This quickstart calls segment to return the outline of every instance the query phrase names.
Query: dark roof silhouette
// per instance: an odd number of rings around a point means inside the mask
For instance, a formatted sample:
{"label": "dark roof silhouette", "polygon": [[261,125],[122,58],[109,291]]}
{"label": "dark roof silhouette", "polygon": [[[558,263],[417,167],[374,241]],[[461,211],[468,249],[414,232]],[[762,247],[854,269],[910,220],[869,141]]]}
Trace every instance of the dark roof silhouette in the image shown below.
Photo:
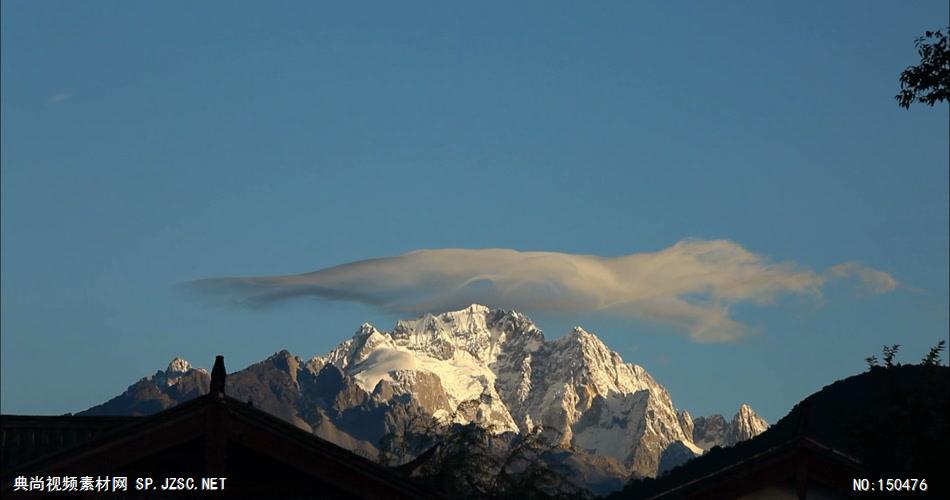
{"label": "dark roof silhouette", "polygon": [[59,416],[43,416],[1,415],[0,420],[2,436],[0,450],[0,474],[5,474],[8,470],[41,457],[84,444],[97,437],[142,418],[127,416],[92,417],[67,415]]}
{"label": "dark roof silhouette", "polygon": [[[135,492],[130,484],[138,477],[227,477],[224,491],[208,492],[216,498],[438,498],[439,494],[389,469],[324,440],[221,392],[213,392],[152,416],[144,417],[58,417],[2,416],[4,460],[0,491],[3,497],[10,495],[16,476],[121,476],[129,478],[129,490],[122,498],[153,497],[161,491]],[[32,457],[25,452],[30,441],[26,436],[32,429],[33,439],[46,437],[82,435],[81,439],[53,439],[47,448],[33,446]],[[25,459],[6,463],[7,454]],[[69,498],[90,498],[74,491]],[[117,498],[115,493],[105,493],[102,498]]]}
{"label": "dark roof silhouette", "polygon": [[840,494],[848,492],[853,478],[867,477],[867,473],[862,463],[856,459],[808,437],[798,437],[767,450],[744,457],[709,474],[687,481],[646,497],[650,499],[695,498],[717,498],[721,499],[736,498],[751,492],[782,486],[788,493],[795,492],[799,498],[806,498],[808,493],[819,490],[825,493]]}

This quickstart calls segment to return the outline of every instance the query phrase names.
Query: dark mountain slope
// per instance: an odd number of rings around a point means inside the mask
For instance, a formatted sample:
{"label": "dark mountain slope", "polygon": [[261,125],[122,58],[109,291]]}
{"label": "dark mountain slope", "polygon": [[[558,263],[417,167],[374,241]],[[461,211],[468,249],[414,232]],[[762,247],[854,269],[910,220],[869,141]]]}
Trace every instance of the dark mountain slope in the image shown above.
{"label": "dark mountain slope", "polygon": [[648,498],[706,476],[802,437],[806,437],[858,460],[870,479],[885,478],[926,478],[929,486],[928,497],[947,490],[941,479],[947,477],[943,468],[950,445],[948,435],[950,390],[950,368],[939,366],[907,365],[888,368],[879,368],[835,382],[797,404],[790,413],[759,436],[729,448],[714,448],[704,455],[677,468],[657,479],[634,480],[610,498]]}

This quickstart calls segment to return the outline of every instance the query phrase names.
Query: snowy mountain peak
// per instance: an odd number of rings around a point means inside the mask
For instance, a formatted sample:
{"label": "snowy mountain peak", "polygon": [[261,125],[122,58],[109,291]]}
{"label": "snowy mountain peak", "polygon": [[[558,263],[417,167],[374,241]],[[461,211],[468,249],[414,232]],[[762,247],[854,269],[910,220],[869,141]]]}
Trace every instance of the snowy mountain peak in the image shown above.
{"label": "snowy mountain peak", "polygon": [[739,410],[733,418],[731,423],[734,435],[732,439],[736,442],[751,438],[765,431],[768,427],[768,423],[755,412],[751,407],[746,404],[742,404]]}
{"label": "snowy mountain peak", "polygon": [[186,379],[190,379],[199,378],[208,374],[207,370],[200,368],[194,368],[188,361],[176,356],[168,365],[164,371],[160,370],[156,371],[153,375],[147,377],[142,381],[151,381],[164,387],[172,387]]}
{"label": "snowy mountain peak", "polygon": [[165,371],[167,376],[178,375],[185,373],[192,369],[191,364],[187,361],[179,357],[175,357],[169,364]]}
{"label": "snowy mountain peak", "polygon": [[[579,326],[556,340],[546,340],[542,331],[524,314],[473,304],[461,310],[421,315],[414,319],[397,321],[392,331],[382,331],[364,323],[352,338],[343,342],[327,354],[310,361],[311,371],[329,364],[381,403],[396,395],[408,395],[446,424],[476,422],[497,431],[530,432],[540,424],[556,433],[563,444],[614,459],[643,475],[656,475],[662,452],[675,443],[681,443],[668,455],[667,466],[675,458],[698,454],[702,448],[695,439],[691,415],[677,413],[668,391],[639,366],[624,362],[619,354],[609,349],[596,335]],[[728,440],[757,434],[765,423],[747,407],[741,409],[732,428],[744,430],[731,433]]]}
{"label": "snowy mountain peak", "polygon": [[363,323],[357,331],[353,334],[352,338],[357,339],[355,338],[365,337],[373,333],[378,331],[375,326],[369,323]]}
{"label": "snowy mountain peak", "polygon": [[596,350],[602,348],[608,351],[607,347],[597,336],[578,326],[575,326],[568,335],[565,336],[566,341],[593,346]]}
{"label": "snowy mountain peak", "polygon": [[[728,422],[721,414],[715,414],[705,417],[699,417],[692,419],[692,433],[694,443],[705,449],[715,446],[731,446],[739,442],[755,436],[765,431],[768,427],[768,423],[761,417],[747,404],[742,404],[732,420]],[[688,426],[684,425],[684,429]]]}
{"label": "snowy mountain peak", "polygon": [[464,309],[437,314],[425,314],[413,320],[402,320],[397,322],[393,330],[387,333],[397,345],[418,352],[423,352],[438,359],[447,360],[453,358],[457,352],[466,352],[481,363],[490,364],[494,362],[508,340],[514,336],[526,336],[540,343],[543,339],[543,335],[531,321],[519,313],[513,311],[493,310],[481,305],[474,304]]}
{"label": "snowy mountain peak", "polygon": [[488,307],[483,305],[473,303],[469,306],[461,310],[457,311],[453,311],[444,313],[444,315],[457,315],[465,313],[468,314],[485,314],[490,312],[492,310]]}
{"label": "snowy mountain peak", "polygon": [[591,333],[579,326],[575,326],[567,336],[565,336],[566,341],[597,350],[609,351],[609,349],[596,335]]}

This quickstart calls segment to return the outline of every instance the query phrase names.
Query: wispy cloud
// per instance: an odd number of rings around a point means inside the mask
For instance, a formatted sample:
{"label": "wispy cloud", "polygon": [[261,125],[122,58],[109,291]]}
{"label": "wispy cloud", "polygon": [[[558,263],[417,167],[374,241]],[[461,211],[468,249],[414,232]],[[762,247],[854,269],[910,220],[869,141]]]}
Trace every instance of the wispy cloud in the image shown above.
{"label": "wispy cloud", "polygon": [[877,294],[887,293],[894,290],[900,285],[897,280],[887,273],[866,267],[854,262],[849,262],[831,267],[827,272],[828,275],[835,278],[845,278],[856,277],[863,286],[865,291]]}
{"label": "wispy cloud", "polygon": [[688,239],[663,250],[612,257],[546,252],[523,252],[506,249],[452,249],[420,250],[397,256],[360,261],[297,275],[209,279],[192,282],[192,286],[209,293],[225,295],[246,306],[266,306],[305,296],[336,300],[355,301],[402,313],[417,313],[461,308],[471,303],[529,311],[608,312],[671,325],[687,332],[696,341],[732,341],[745,333],[746,327],[730,317],[730,307],[743,302],[766,306],[781,294],[803,294],[821,297],[822,287],[831,280],[851,279],[873,294],[893,291],[899,283],[887,273],[848,262],[819,273],[793,262],[772,262],[730,241]]}
{"label": "wispy cloud", "polygon": [[60,103],[70,98],[71,94],[64,92],[60,92],[47,97],[47,105],[52,105]]}

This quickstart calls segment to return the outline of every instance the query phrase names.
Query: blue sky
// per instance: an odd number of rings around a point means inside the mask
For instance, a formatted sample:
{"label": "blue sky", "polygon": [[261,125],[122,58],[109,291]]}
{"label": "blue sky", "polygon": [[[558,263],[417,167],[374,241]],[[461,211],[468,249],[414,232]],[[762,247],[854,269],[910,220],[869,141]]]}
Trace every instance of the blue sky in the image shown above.
{"label": "blue sky", "polygon": [[388,329],[399,315],[353,302],[302,300],[262,310],[224,307],[175,292],[181,282],[208,277],[294,274],[418,249],[491,248],[612,256],[661,251],[686,238],[728,240],[773,262],[791,262],[818,273],[846,261],[890,274],[903,286],[879,296],[839,281],[823,286],[821,296],[780,295],[771,305],[736,304],[729,313],[752,331],[732,342],[695,342],[679,329],[647,320],[592,312],[525,311],[553,338],[580,324],[668,387],[677,405],[696,415],[733,412],[746,401],[773,422],[805,395],[863,368],[863,359],[885,344],[902,343],[902,361],[915,361],[948,332],[948,104],[902,110],[894,102],[900,70],[918,60],[912,41],[924,31],[948,24],[947,2],[613,2],[590,5],[550,2],[454,4],[418,3],[350,5],[346,3],[245,4],[222,2],[148,4],[4,1],[2,7],[2,391],[3,413],[61,414],[99,404],[179,355],[203,367],[222,353],[233,371],[285,347],[303,358],[323,353],[367,321]]}

